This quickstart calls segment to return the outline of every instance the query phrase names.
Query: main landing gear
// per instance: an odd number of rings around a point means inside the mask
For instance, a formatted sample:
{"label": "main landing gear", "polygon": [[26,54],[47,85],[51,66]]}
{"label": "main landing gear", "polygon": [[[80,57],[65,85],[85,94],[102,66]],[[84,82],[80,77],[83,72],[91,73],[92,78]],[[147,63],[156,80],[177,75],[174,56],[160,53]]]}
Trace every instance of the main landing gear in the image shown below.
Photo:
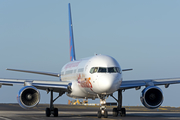
{"label": "main landing gear", "polygon": [[112,94],[111,96],[116,100],[118,104],[117,108],[113,108],[113,117],[117,117],[119,113],[122,117],[125,117],[126,115],[126,109],[124,108],[122,108],[122,90],[118,90],[118,99],[116,99]]}
{"label": "main landing gear", "polygon": [[50,117],[51,113],[52,115],[53,113],[54,117],[58,117],[58,108],[54,108],[53,102],[58,99],[58,98],[64,94],[64,92],[58,94],[60,95],[53,100],[53,90],[49,91],[51,92],[50,99],[50,108],[46,108],[46,117]]}
{"label": "main landing gear", "polygon": [[100,95],[102,96],[97,96],[100,98],[100,102],[101,106],[99,111],[98,109],[97,117],[100,118],[101,118],[103,114],[104,118],[108,118],[108,111],[106,109],[106,101],[105,97],[107,96],[103,95]]}

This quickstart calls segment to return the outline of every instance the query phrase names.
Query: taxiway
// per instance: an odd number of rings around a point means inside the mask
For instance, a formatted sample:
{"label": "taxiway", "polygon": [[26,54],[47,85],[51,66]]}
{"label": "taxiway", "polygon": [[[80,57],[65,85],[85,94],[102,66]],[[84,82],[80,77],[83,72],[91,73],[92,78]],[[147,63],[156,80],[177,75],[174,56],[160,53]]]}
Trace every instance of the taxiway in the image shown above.
{"label": "taxiway", "polygon": [[[51,117],[46,117],[45,114],[45,108],[48,107],[48,104],[41,104],[31,109],[25,109],[21,108],[18,104],[0,104],[0,120],[34,120],[38,119],[49,120],[60,120],[58,119],[65,120],[72,120],[70,119],[81,120],[85,119],[88,120],[99,120],[99,118],[97,118],[97,110],[100,108],[97,106],[85,106],[75,105],[77,106],[71,105],[55,105],[59,110],[59,116],[57,117],[49,116]],[[169,120],[179,120],[180,118],[180,108],[166,107],[161,107],[158,109],[152,110],[139,106],[133,107],[135,106],[126,106],[127,113],[126,117],[120,117],[122,116],[114,117],[112,115],[112,108],[115,106],[108,106],[107,108],[109,116],[107,117],[109,118],[103,118],[103,117],[100,119],[117,120],[115,119],[122,120]]]}

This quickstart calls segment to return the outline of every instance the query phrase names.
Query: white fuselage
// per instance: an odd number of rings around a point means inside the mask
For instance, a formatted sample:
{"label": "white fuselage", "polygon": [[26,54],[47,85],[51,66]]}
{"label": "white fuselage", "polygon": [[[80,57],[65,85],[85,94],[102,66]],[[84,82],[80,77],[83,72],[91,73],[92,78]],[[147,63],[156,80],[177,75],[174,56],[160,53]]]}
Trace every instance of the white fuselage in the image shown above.
{"label": "white fuselage", "polygon": [[95,56],[88,58],[83,59],[75,61],[72,61],[64,65],[61,72],[61,80],[64,81],[70,81],[72,82],[71,89],[72,89],[71,93],[66,94],[71,97],[78,98],[92,98],[92,99],[97,97],[97,94],[100,95],[102,94],[107,95],[111,94],[117,90],[118,90],[121,84],[122,80],[122,71],[119,64],[118,63],[115,59],[109,56],[105,55],[95,55]]}

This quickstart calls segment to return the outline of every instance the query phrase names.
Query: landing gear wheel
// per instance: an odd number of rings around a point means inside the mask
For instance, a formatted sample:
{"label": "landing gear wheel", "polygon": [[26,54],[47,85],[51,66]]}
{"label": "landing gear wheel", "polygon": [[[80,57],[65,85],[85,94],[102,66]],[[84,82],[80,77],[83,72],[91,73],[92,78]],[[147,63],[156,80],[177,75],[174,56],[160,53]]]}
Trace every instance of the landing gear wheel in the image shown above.
{"label": "landing gear wheel", "polygon": [[46,117],[50,117],[51,113],[50,108],[46,108]]}
{"label": "landing gear wheel", "polygon": [[120,116],[121,115],[123,117],[127,116],[126,115],[126,109],[125,108],[121,108]]}
{"label": "landing gear wheel", "polygon": [[104,118],[108,118],[108,113],[106,109],[104,112]]}
{"label": "landing gear wheel", "polygon": [[58,117],[58,109],[56,108],[54,108],[54,117]]}
{"label": "landing gear wheel", "polygon": [[101,110],[99,110],[97,114],[97,117],[100,118],[101,118],[102,114],[101,115]]}
{"label": "landing gear wheel", "polygon": [[118,113],[117,108],[113,108],[113,117],[117,117],[118,115]]}

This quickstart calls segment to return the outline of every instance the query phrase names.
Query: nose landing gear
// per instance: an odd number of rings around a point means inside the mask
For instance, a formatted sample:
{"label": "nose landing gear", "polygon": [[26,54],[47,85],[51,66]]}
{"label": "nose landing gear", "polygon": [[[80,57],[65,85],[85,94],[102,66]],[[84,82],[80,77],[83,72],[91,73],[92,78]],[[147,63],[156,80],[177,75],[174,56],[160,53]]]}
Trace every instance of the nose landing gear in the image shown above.
{"label": "nose landing gear", "polygon": [[108,118],[108,111],[106,109],[106,101],[105,97],[107,96],[104,95],[99,96],[98,94],[99,99],[100,97],[100,102],[101,106],[100,109],[97,114],[98,119],[99,118],[103,117],[101,116],[104,115],[104,118]]}

